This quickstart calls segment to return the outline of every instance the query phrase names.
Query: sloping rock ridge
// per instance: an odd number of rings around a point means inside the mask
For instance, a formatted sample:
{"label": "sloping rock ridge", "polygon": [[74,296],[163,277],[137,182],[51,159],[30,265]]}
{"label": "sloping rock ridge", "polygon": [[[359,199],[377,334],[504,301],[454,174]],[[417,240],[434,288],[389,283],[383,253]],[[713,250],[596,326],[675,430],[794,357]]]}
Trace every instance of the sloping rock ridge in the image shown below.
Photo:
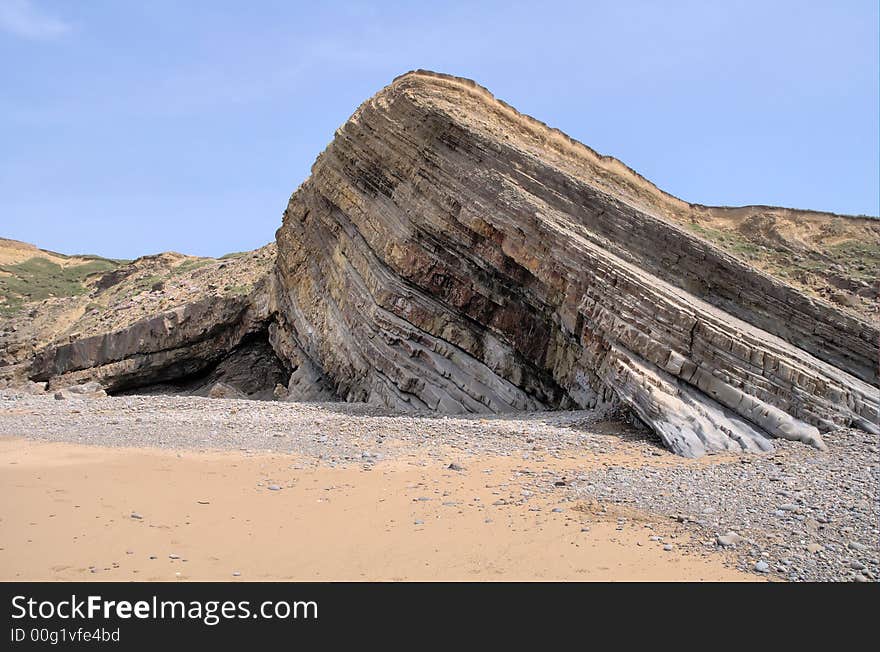
{"label": "sloping rock ridge", "polygon": [[[12,337],[0,376],[47,383],[51,389],[97,380],[108,392],[179,391],[215,397],[280,398],[297,401],[364,401],[396,410],[450,413],[494,413],[575,408],[628,410],[655,431],[671,450],[690,457],[713,451],[771,451],[773,436],[824,446],[822,435],[846,425],[878,434],[877,312],[861,278],[880,240],[877,220],[765,207],[726,208],[691,205],[661,191],[627,167],[512,109],[470,80],[417,70],[400,77],[356,110],[313,166],[311,176],[291,197],[274,245],[231,262],[211,261],[182,278],[159,283],[134,263],[95,280],[87,297],[37,305],[30,314],[75,314],[66,332]],[[828,269],[804,282],[773,273],[786,251],[795,251],[805,265],[828,260]],[[86,310],[85,304],[128,282],[139,292],[134,313],[121,289],[112,297],[113,311]],[[745,248],[729,234],[751,238],[768,233],[781,249]],[[835,245],[849,237],[838,256],[817,248],[820,236]],[[223,279],[239,264],[244,286]],[[837,306],[822,297],[842,292]]]}
{"label": "sloping rock ridge", "polygon": [[675,451],[691,457],[718,450],[769,450],[771,436],[800,440],[822,447],[821,433],[848,424],[878,433],[877,326],[754,269],[649,207],[673,201],[633,172],[508,107],[471,81],[420,71],[402,76],[359,108],[315,163],[311,176],[292,196],[277,237],[277,339],[287,342],[288,356],[345,401],[366,401],[401,409],[478,412],[623,405],[631,409]]}

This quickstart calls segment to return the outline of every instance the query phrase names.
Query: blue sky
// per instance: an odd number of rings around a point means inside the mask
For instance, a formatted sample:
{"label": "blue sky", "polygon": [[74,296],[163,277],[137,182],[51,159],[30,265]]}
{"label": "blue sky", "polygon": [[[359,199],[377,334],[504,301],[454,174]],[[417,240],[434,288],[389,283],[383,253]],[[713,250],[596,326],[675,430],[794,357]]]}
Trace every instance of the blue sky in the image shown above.
{"label": "blue sky", "polygon": [[0,234],[58,251],[131,257],[170,249],[209,256],[253,248],[272,240],[290,194],[307,177],[311,163],[358,104],[408,69],[425,68],[473,78],[502,99],[600,151],[615,156],[669,192],[692,202],[732,205],[756,203],[878,215],[878,185],[878,4],[876,0],[643,2],[347,2],[51,0],[0,0]]}

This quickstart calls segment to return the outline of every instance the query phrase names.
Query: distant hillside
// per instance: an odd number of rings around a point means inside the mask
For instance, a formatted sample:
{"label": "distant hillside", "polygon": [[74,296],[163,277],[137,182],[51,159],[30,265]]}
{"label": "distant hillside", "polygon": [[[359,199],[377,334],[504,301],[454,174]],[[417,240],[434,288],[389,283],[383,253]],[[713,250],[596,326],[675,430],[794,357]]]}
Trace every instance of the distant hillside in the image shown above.
{"label": "distant hillside", "polygon": [[89,277],[105,273],[119,267],[129,261],[109,259],[91,255],[67,255],[40,249],[30,244],[0,237],[0,314],[9,315],[20,309],[24,304],[54,297],[78,296],[87,291],[86,281]]}

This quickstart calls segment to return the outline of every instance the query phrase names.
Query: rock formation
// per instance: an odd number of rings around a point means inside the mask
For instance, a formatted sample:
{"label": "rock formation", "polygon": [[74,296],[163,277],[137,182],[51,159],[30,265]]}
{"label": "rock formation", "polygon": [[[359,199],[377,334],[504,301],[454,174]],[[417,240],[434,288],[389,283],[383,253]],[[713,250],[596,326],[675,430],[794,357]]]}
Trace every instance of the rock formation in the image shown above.
{"label": "rock formation", "polygon": [[283,354],[345,400],[374,402],[401,409],[471,412],[573,407],[593,408],[622,401],[681,455],[698,455],[710,450],[767,450],[769,435],[821,444],[820,431],[851,424],[877,432],[877,327],[758,271],[657,213],[675,201],[618,163],[603,160],[587,148],[506,106],[473,82],[425,72],[404,75],[360,107],[313,166],[311,177],[293,194],[277,237],[277,341],[284,342]]}
{"label": "rock formation", "polygon": [[[628,168],[519,113],[468,80],[419,71],[400,77],[356,110],[313,166],[311,177],[292,195],[278,232],[275,269],[258,278],[249,294],[203,297],[84,338],[50,344],[17,364],[26,378],[56,386],[97,379],[110,392],[158,384],[209,395],[312,400],[366,401],[398,410],[470,413],[569,408],[627,408],[655,431],[672,450],[689,457],[722,450],[769,451],[773,436],[824,446],[821,434],[844,425],[878,431],[877,326],[866,318],[873,297],[857,272],[833,262],[843,307],[821,298],[832,274],[784,279],[772,255],[733,255],[743,248],[730,239],[760,228],[777,238],[793,215],[809,225],[836,224],[877,248],[880,241],[876,220],[760,207],[729,209],[690,205],[661,191]],[[259,380],[249,379],[247,368],[258,369]],[[810,245],[798,247],[809,259]]]}
{"label": "rock formation", "polygon": [[223,383],[251,398],[271,398],[275,385],[290,375],[268,345],[268,276],[276,257],[274,245],[225,259],[198,259],[171,253],[145,257],[86,280],[86,294],[58,297],[28,306],[26,310],[7,319],[0,335],[0,383],[20,386],[23,378],[48,383],[50,391],[96,379],[112,394],[129,391],[209,394],[214,384]]}

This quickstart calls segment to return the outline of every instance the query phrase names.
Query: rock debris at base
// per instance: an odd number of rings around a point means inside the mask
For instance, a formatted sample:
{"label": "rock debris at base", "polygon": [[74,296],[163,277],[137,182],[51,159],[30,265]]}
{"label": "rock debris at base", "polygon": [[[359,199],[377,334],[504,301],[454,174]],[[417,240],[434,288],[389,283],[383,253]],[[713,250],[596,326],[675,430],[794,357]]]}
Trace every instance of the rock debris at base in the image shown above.
{"label": "rock debris at base", "polygon": [[625,505],[644,511],[668,515],[693,535],[688,548],[697,552],[723,548],[733,550],[739,560],[738,567],[794,581],[857,581],[858,573],[875,582],[880,576],[880,511],[878,507],[878,485],[880,481],[880,465],[875,438],[860,431],[840,429],[829,440],[829,450],[823,453],[789,442],[780,442],[776,454],[739,456],[726,463],[655,468],[625,468],[613,465],[586,474],[580,479],[575,490],[578,497]]}

